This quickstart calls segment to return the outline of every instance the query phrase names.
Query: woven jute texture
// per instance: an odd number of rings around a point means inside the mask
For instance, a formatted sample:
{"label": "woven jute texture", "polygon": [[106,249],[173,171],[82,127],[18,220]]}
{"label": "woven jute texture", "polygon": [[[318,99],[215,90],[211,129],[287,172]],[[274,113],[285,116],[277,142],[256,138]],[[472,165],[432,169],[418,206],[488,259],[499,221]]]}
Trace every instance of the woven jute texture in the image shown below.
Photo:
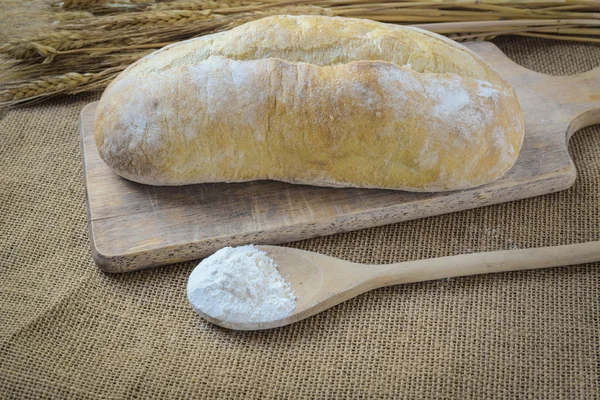
{"label": "woven jute texture", "polygon": [[[99,94],[57,98],[45,103],[0,113],[0,398],[77,398],[226,398],[239,399],[310,398],[429,398],[591,399],[600,397],[600,264],[460,278],[392,287],[373,291],[292,326],[261,332],[232,332],[210,325],[193,313],[185,298],[186,280],[195,262],[120,275],[100,273],[90,256],[78,129],[78,114],[84,105],[99,98]],[[572,189],[551,195],[464,212],[299,242],[289,245],[358,262],[383,263],[472,252],[545,246],[600,240],[600,125],[578,131],[569,145],[580,176]],[[600,46],[509,38],[495,41],[509,56],[528,68],[552,74],[573,74],[600,66]]]}

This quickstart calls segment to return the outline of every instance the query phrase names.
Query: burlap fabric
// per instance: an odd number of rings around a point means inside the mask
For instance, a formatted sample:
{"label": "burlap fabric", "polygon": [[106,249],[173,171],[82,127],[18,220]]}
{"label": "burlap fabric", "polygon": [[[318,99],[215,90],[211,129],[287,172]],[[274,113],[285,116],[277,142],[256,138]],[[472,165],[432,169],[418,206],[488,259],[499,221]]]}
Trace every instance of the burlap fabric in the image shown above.
{"label": "burlap fabric", "polygon": [[[58,99],[0,114],[0,398],[260,398],[519,398],[546,399],[599,398],[600,340],[600,264],[452,279],[375,290],[298,324],[270,331],[247,333],[229,331],[207,324],[190,309],[185,298],[186,280],[195,263],[188,263],[122,275],[108,275],[99,271],[90,258],[77,116],[84,105],[99,98],[96,94]],[[559,245],[600,239],[600,125],[577,132],[569,146],[580,175],[574,187],[564,192],[501,205],[289,244],[357,262],[380,263],[490,250]],[[600,46],[514,38],[495,41],[516,61],[534,70],[554,74],[576,74],[600,65]]]}

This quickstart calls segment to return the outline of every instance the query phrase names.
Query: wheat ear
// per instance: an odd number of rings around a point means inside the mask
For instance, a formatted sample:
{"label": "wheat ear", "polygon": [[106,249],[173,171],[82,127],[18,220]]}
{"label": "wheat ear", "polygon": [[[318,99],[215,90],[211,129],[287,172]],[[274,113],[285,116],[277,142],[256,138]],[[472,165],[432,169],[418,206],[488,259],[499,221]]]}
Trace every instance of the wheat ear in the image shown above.
{"label": "wheat ear", "polygon": [[105,70],[99,73],[80,73],[72,72],[62,75],[45,77],[32,81],[9,83],[11,84],[0,85],[0,106],[12,105],[26,101],[30,101],[40,97],[46,97],[52,95],[63,93],[76,93],[80,92],[79,88],[86,90],[91,90],[94,84],[103,84],[104,81],[112,79],[119,72],[123,70],[126,66],[120,66]]}

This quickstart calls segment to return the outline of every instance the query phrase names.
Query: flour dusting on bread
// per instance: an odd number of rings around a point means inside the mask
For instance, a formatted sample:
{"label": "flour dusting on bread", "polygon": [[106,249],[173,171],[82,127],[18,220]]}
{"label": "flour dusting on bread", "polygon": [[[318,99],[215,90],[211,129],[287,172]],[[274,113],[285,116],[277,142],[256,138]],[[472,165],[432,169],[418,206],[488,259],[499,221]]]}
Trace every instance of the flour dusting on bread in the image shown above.
{"label": "flour dusting on bread", "polygon": [[361,20],[315,16],[274,16],[245,24],[230,31],[173,44],[138,61],[123,72],[104,92],[96,114],[95,137],[101,157],[117,174],[137,182],[159,185],[179,185],[210,182],[237,182],[266,179],[314,185],[432,191],[464,189],[488,183],[506,173],[514,164],[523,140],[523,118],[514,90],[473,52],[445,38],[417,29]]}

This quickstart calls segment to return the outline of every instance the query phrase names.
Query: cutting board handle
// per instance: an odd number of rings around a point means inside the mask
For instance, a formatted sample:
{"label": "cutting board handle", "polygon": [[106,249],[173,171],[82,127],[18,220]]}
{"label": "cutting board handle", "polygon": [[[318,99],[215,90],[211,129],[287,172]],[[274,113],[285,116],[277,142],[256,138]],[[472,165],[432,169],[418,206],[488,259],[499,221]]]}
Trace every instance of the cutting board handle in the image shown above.
{"label": "cutting board handle", "polygon": [[[568,140],[574,132],[584,127],[595,124],[600,122],[600,67],[591,70],[581,74],[566,76],[556,76],[539,73],[528,69],[514,62],[495,45],[490,42],[465,42],[465,46],[476,52],[492,65],[495,70],[503,76],[512,78],[513,86],[517,92],[521,104],[528,104],[532,106],[528,112],[528,116],[535,115],[543,119],[535,122],[545,126],[551,124],[568,126],[566,134]],[[531,111],[533,107],[537,108],[537,113]],[[521,81],[521,85],[513,83]],[[522,85],[527,87],[524,91]]]}
{"label": "cutting board handle", "polygon": [[600,123],[600,67],[581,74],[572,76],[558,77],[563,78],[567,86],[565,87],[564,100],[573,107],[573,112],[577,114],[572,117],[572,121],[569,126],[567,134],[567,140],[571,137],[574,132],[587,126]]}

